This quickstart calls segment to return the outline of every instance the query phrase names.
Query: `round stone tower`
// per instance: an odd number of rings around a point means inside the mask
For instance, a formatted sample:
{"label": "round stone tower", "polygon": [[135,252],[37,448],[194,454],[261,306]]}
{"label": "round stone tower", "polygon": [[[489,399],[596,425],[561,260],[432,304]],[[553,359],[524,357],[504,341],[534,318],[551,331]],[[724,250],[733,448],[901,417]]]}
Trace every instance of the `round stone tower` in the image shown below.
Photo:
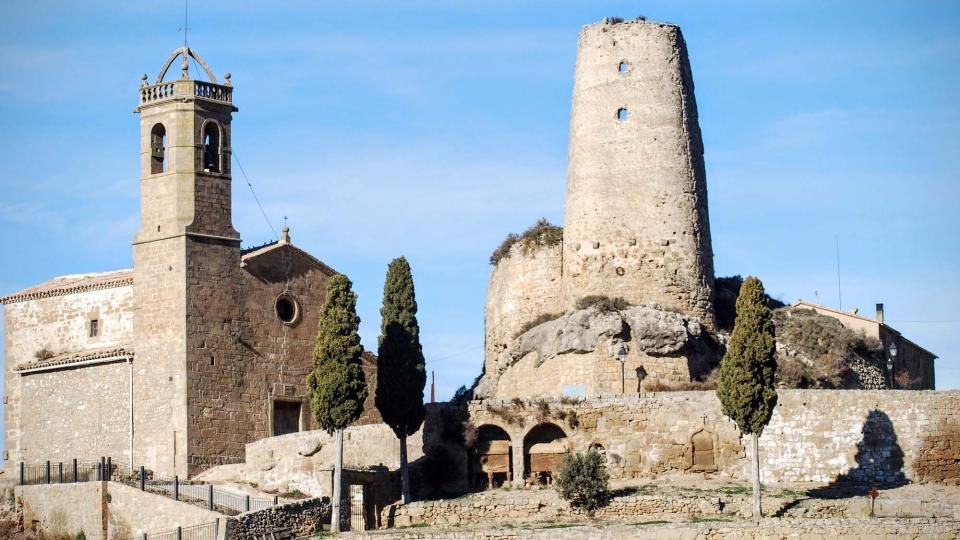
{"label": "round stone tower", "polygon": [[580,33],[574,81],[569,148],[569,164],[563,252],[563,296],[569,308],[586,295],[621,297],[634,304],[657,304],[699,318],[708,328],[715,328],[712,295],[714,277],[703,153],[692,77],[685,43],[678,26],[643,20],[620,22],[606,20],[584,27]]}

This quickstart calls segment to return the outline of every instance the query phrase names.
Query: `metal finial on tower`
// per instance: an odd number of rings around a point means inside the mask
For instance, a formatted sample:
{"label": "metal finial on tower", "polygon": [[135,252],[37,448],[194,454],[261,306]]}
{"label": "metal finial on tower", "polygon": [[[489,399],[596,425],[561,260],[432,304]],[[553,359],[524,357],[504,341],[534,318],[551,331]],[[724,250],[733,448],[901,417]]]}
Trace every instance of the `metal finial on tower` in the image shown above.
{"label": "metal finial on tower", "polygon": [[188,0],[185,0],[184,21],[184,26],[178,29],[178,32],[183,32],[184,36],[184,49],[188,49],[188,33],[191,29],[188,25]]}

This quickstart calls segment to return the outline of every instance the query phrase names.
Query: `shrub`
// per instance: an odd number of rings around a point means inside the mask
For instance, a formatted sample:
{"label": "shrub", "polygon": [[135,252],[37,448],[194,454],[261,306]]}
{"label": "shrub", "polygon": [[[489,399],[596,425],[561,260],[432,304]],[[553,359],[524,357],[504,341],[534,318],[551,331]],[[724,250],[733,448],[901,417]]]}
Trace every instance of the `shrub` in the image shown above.
{"label": "shrub", "polygon": [[610,297],[603,295],[589,295],[579,299],[576,304],[577,309],[581,310],[591,308],[595,308],[602,312],[622,311],[631,306],[627,301],[620,297]]}
{"label": "shrub", "polygon": [[564,315],[561,313],[545,313],[524,324],[517,332],[514,337],[517,337],[540,325],[557,319]]}
{"label": "shrub", "polygon": [[605,468],[603,456],[594,451],[589,451],[585,453],[571,453],[566,455],[559,469],[556,484],[561,496],[574,507],[583,508],[591,512],[605,505],[610,500],[609,476]]}
{"label": "shrub", "polygon": [[624,22],[624,19],[621,17],[609,17],[607,21],[611,24],[618,24]]}
{"label": "shrub", "polygon": [[490,255],[490,264],[495,265],[502,259],[509,256],[511,250],[515,244],[520,244],[524,253],[535,247],[544,247],[557,245],[563,240],[563,227],[553,225],[546,218],[542,218],[520,235],[512,233],[508,235],[496,250]]}
{"label": "shrub", "polygon": [[51,351],[48,348],[44,347],[39,350],[35,352],[35,359],[39,361],[46,360],[55,356],[55,353]]}

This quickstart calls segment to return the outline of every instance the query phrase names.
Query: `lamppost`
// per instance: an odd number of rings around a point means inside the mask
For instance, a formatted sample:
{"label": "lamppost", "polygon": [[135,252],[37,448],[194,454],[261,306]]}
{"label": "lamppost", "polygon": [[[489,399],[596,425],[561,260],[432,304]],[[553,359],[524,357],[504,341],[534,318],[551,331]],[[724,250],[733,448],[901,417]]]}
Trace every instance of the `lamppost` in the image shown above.
{"label": "lamppost", "polygon": [[895,342],[891,341],[888,349],[887,364],[887,368],[890,379],[890,387],[891,389],[895,388],[895,380],[893,371],[895,366],[895,362],[898,351]]}
{"label": "lamppost", "polygon": [[628,352],[625,346],[621,344],[617,353],[617,358],[621,365],[621,395],[625,395],[625,362],[627,358]]}

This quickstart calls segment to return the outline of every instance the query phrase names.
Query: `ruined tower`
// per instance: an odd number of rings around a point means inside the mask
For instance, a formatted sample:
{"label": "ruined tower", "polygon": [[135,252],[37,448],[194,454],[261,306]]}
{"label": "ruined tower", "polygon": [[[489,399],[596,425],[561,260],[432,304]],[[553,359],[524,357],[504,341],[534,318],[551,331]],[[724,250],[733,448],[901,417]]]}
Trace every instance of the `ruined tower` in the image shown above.
{"label": "ruined tower", "polygon": [[634,304],[657,304],[698,318],[709,327],[715,327],[712,300],[713,268],[702,141],[698,123],[693,81],[685,43],[678,26],[639,19],[622,22],[608,20],[583,27],[578,44],[570,128],[568,182],[564,224],[562,294],[568,308],[587,295],[619,296]]}
{"label": "ruined tower", "polygon": [[[229,73],[220,85],[212,71],[195,52],[186,47],[174,50],[152,86],[143,75],[137,111],[141,118],[141,225],[133,240],[136,372],[133,385],[136,398],[135,460],[159,471],[185,475],[192,466],[202,464],[205,455],[237,454],[240,450],[196,448],[202,439],[195,436],[204,426],[199,417],[206,415],[206,426],[221,421],[209,403],[221,398],[219,391],[210,391],[210,381],[219,381],[219,386],[232,387],[231,366],[238,366],[243,358],[237,342],[241,320],[240,281],[240,237],[231,223],[231,120],[234,107]],[[189,73],[191,59],[203,68],[206,81]],[[180,79],[165,80],[168,71],[180,59]],[[223,422],[230,422],[229,403],[221,404]]]}

